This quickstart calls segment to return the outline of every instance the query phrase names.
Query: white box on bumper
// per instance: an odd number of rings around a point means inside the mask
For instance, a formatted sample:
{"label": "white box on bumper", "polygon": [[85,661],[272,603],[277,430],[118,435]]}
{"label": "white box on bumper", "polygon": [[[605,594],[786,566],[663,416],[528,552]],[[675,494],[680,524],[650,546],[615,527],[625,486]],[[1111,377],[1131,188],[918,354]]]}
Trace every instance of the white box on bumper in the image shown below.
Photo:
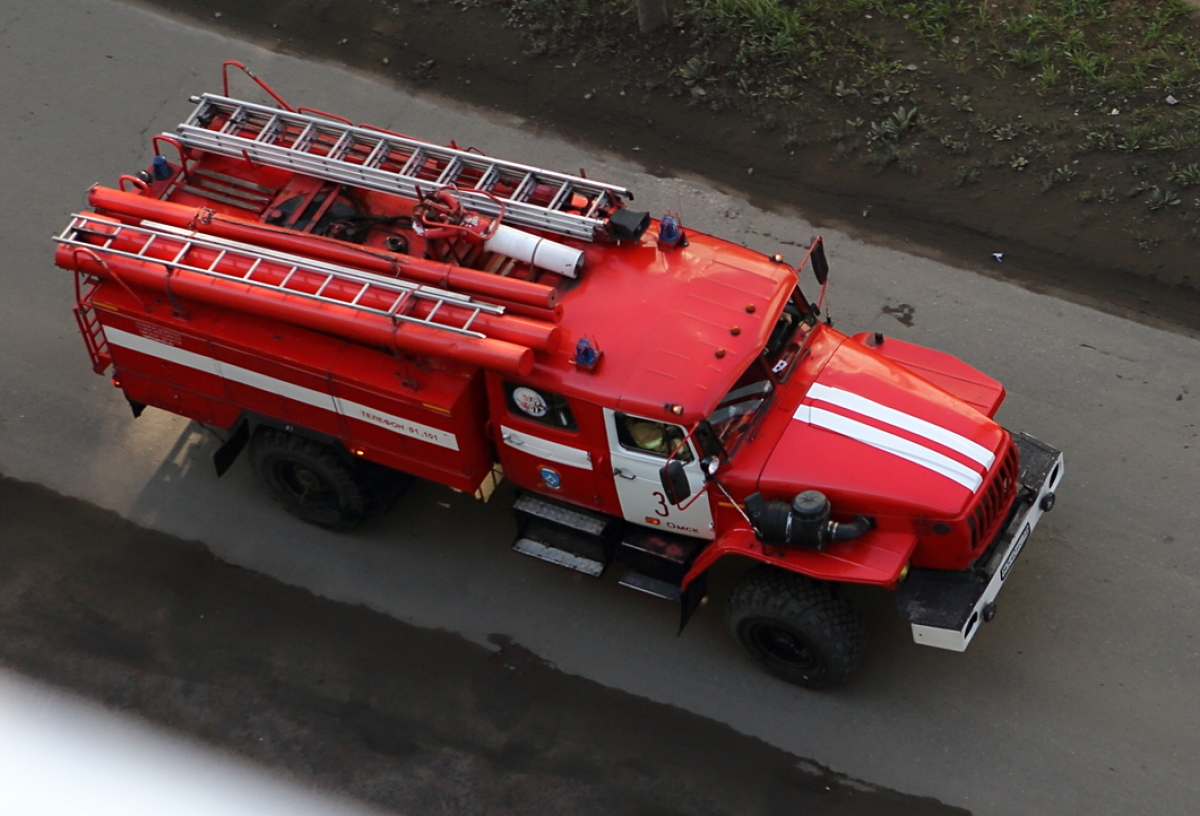
{"label": "white box on bumper", "polygon": [[1025,434],[1014,434],[1013,439],[1018,449],[1020,466],[1020,481],[1014,514],[988,553],[983,564],[967,571],[953,572],[930,570],[911,570],[898,594],[897,599],[901,615],[912,624],[914,640],[920,644],[956,651],[965,651],[978,629],[980,622],[990,620],[995,610],[995,599],[1043,514],[1053,507],[1054,493],[1061,481],[1063,470],[1063,454]]}

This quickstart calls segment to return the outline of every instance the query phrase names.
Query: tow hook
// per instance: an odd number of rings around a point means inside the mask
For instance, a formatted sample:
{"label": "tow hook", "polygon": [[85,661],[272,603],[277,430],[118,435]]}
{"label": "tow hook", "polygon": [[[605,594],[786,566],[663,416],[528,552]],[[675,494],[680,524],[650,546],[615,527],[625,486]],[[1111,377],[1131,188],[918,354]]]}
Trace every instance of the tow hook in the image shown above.
{"label": "tow hook", "polygon": [[993,601],[984,605],[981,611],[983,621],[990,623],[995,618],[996,612],[996,603]]}

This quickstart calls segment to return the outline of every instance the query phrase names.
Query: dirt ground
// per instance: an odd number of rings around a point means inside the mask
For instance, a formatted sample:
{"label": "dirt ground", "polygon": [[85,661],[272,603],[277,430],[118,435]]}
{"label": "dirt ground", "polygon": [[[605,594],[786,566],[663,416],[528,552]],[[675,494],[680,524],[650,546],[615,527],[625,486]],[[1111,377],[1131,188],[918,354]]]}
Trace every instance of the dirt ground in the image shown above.
{"label": "dirt ground", "polygon": [[491,650],[444,632],[418,629],[364,608],[330,601],[215,559],[204,546],[142,529],[111,513],[31,484],[0,478],[0,664],[267,766],[307,784],[344,793],[405,814],[626,814],[640,816],[764,814],[934,816],[964,811],[856,782],[698,716],[561,673],[518,645],[496,635]]}
{"label": "dirt ground", "polygon": [[[1018,172],[1007,165],[1016,142],[987,142],[965,159],[932,144],[919,151],[920,173],[910,174],[894,166],[873,169],[865,156],[828,137],[844,118],[873,114],[865,98],[815,115],[795,128],[781,128],[713,101],[702,104],[651,56],[654,50],[683,48],[679,31],[639,40],[608,60],[591,53],[576,60],[569,54],[531,56],[529,43],[494,4],[470,0],[259,0],[231,3],[221,0],[135,0],[284,52],[335,60],[402,86],[412,86],[529,118],[533,125],[627,156],[657,175],[697,174],[742,192],[757,206],[794,206],[819,225],[831,225],[919,252],[1136,319],[1200,335],[1200,276],[1195,261],[1199,244],[1188,238],[1190,219],[1200,218],[1200,199],[1184,190],[1182,206],[1149,212],[1134,191],[1147,168],[1141,156],[1091,152],[1079,159],[1079,180],[1044,191],[1041,171]],[[972,95],[973,113],[938,109],[944,117],[958,117],[964,131],[981,118],[997,121],[1031,105],[1028,92],[989,82],[986,72],[962,75],[925,63],[926,84]],[[1052,121],[1037,147],[1018,148],[1048,167],[1073,154],[1064,136],[1055,145]],[[889,42],[901,62],[919,56],[893,23],[875,19],[871,35]],[[1080,202],[1083,191],[1108,198]],[[963,171],[978,170],[974,181],[963,182]]]}

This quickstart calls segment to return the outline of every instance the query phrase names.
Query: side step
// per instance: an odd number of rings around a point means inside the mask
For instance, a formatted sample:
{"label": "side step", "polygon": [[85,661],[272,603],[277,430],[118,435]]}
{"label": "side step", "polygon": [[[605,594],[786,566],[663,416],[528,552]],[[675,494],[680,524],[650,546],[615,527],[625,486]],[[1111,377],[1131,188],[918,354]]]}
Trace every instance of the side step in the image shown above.
{"label": "side step", "polygon": [[524,493],[516,501],[513,508],[517,519],[519,532],[513,547],[515,551],[528,555],[596,577],[600,576],[611,560],[617,535],[622,524],[620,520],[609,516],[566,505],[533,493]]}
{"label": "side step", "polygon": [[682,593],[678,585],[673,584],[630,570],[623,575],[618,582],[621,585],[668,601],[677,602],[681,599]]}
{"label": "side step", "polygon": [[567,551],[533,539],[528,537],[518,537],[512,548],[515,551],[524,554],[595,577],[600,577],[606,566],[604,562],[577,555]]}

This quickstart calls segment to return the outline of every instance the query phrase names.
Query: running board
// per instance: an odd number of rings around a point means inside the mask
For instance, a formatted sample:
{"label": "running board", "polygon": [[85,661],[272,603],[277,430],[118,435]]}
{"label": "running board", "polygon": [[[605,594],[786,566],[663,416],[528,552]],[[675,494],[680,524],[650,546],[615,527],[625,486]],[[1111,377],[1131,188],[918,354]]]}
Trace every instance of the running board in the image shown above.
{"label": "running board", "polygon": [[524,554],[598,578],[603,572],[605,566],[603,562],[598,561],[547,545],[529,538],[519,537],[511,548],[515,551]]}
{"label": "running board", "polygon": [[620,585],[666,600],[674,602],[679,602],[683,594],[678,586],[634,571],[628,571],[617,581]]}

